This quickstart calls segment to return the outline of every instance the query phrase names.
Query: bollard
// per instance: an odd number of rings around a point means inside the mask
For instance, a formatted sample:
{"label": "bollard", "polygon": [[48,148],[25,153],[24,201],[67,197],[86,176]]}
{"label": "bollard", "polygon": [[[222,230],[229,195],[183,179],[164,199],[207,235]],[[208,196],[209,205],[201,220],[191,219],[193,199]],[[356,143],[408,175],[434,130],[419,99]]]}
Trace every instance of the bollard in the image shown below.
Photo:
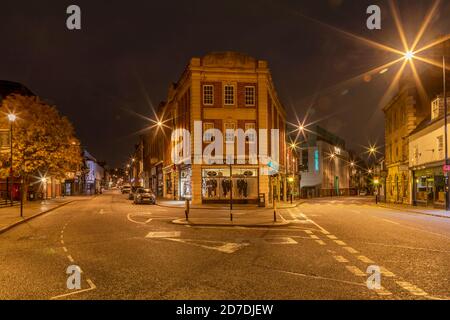
{"label": "bollard", "polygon": [[187,198],[185,201],[185,213],[186,221],[190,220],[189,219],[189,214],[190,208],[189,201]]}
{"label": "bollard", "polygon": [[293,203],[293,196],[291,193],[290,198],[290,202],[292,206]]}
{"label": "bollard", "polygon": [[230,213],[230,219],[232,223],[233,221],[233,215],[234,214]]}
{"label": "bollard", "polygon": [[274,222],[277,222],[276,206],[276,201],[274,199],[273,203],[274,213]]}

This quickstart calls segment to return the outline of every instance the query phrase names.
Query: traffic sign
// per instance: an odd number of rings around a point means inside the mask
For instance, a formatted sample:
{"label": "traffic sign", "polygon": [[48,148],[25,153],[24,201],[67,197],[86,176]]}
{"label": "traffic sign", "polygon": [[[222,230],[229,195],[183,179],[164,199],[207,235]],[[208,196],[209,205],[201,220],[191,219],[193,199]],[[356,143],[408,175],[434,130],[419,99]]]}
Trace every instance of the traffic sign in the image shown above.
{"label": "traffic sign", "polygon": [[450,172],[450,165],[444,165],[443,167],[443,171],[446,172]]}

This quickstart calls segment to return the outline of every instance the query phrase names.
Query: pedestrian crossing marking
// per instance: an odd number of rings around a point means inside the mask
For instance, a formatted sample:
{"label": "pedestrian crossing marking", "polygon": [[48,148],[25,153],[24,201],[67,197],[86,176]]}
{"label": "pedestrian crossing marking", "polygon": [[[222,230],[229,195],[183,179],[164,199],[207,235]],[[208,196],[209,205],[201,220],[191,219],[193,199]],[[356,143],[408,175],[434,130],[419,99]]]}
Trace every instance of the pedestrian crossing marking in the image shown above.
{"label": "pedestrian crossing marking", "polygon": [[373,263],[375,262],[370,259],[366,257],[361,255],[361,256],[356,257],[361,261],[365,263],[371,264],[375,264]]}
{"label": "pedestrian crossing marking", "polygon": [[342,256],[333,256],[335,260],[341,263],[348,263],[349,261],[345,258]]}
{"label": "pedestrian crossing marking", "polygon": [[412,294],[418,296],[424,296],[428,295],[425,291],[410,283],[405,281],[395,281],[396,283],[404,289],[408,291]]}
{"label": "pedestrian crossing marking", "polygon": [[333,240],[337,240],[338,238],[336,236],[332,235],[327,235],[328,238]]}
{"label": "pedestrian crossing marking", "polygon": [[344,247],[344,249],[350,253],[355,254],[359,253],[358,252],[358,251],[351,247]]}
{"label": "pedestrian crossing marking", "polygon": [[357,267],[355,266],[346,266],[346,269],[352,273],[357,276],[364,277],[367,275]]}
{"label": "pedestrian crossing marking", "polygon": [[324,241],[320,240],[315,240],[317,244],[318,243],[320,245],[325,246],[326,244]]}
{"label": "pedestrian crossing marking", "polygon": [[335,243],[341,246],[346,246],[346,243],[340,240],[334,240]]}

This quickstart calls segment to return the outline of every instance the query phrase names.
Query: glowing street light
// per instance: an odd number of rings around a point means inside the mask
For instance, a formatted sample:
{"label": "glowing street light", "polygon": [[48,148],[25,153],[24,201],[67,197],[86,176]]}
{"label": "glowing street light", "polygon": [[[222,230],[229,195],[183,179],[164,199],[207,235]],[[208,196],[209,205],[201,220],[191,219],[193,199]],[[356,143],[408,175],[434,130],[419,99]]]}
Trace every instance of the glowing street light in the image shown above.
{"label": "glowing street light", "polygon": [[8,120],[11,122],[15,122],[17,118],[17,116],[15,114],[11,113],[9,114],[8,115]]}
{"label": "glowing street light", "polygon": [[414,58],[414,52],[410,51],[408,51],[404,54],[406,55],[404,56],[406,60],[410,61],[411,60]]}

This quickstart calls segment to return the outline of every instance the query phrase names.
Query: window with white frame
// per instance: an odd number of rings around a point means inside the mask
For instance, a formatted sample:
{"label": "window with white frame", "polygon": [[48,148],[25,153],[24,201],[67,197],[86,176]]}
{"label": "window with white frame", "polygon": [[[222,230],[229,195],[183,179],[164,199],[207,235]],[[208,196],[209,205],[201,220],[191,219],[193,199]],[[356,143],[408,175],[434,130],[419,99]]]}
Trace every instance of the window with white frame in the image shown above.
{"label": "window with white frame", "polygon": [[255,106],[255,86],[246,86],[245,89],[245,105],[248,106]]}
{"label": "window with white frame", "polygon": [[439,158],[443,158],[444,156],[444,137],[441,135],[437,137],[437,144],[438,156]]}
{"label": "window with white frame", "polygon": [[203,88],[203,104],[206,105],[213,105],[214,103],[214,86],[212,85],[204,85]]}
{"label": "window with white frame", "polygon": [[255,123],[245,123],[245,132],[252,130],[246,138],[246,142],[249,143],[255,143],[256,141],[256,131],[253,130],[256,130],[256,127]]}
{"label": "window with white frame", "polygon": [[[235,135],[236,125],[234,122],[226,122],[224,123],[225,137],[225,142],[228,143],[234,143],[235,139]],[[228,132],[227,130],[232,130],[232,132]]]}
{"label": "window with white frame", "polygon": [[208,122],[204,122],[203,124],[204,140],[202,141],[207,142],[211,142],[213,141],[213,137],[212,133],[208,132],[207,131],[207,130],[214,129],[214,123]]}
{"label": "window with white frame", "polygon": [[224,104],[228,106],[236,104],[235,103],[235,90],[234,85],[225,85],[224,90]]}

